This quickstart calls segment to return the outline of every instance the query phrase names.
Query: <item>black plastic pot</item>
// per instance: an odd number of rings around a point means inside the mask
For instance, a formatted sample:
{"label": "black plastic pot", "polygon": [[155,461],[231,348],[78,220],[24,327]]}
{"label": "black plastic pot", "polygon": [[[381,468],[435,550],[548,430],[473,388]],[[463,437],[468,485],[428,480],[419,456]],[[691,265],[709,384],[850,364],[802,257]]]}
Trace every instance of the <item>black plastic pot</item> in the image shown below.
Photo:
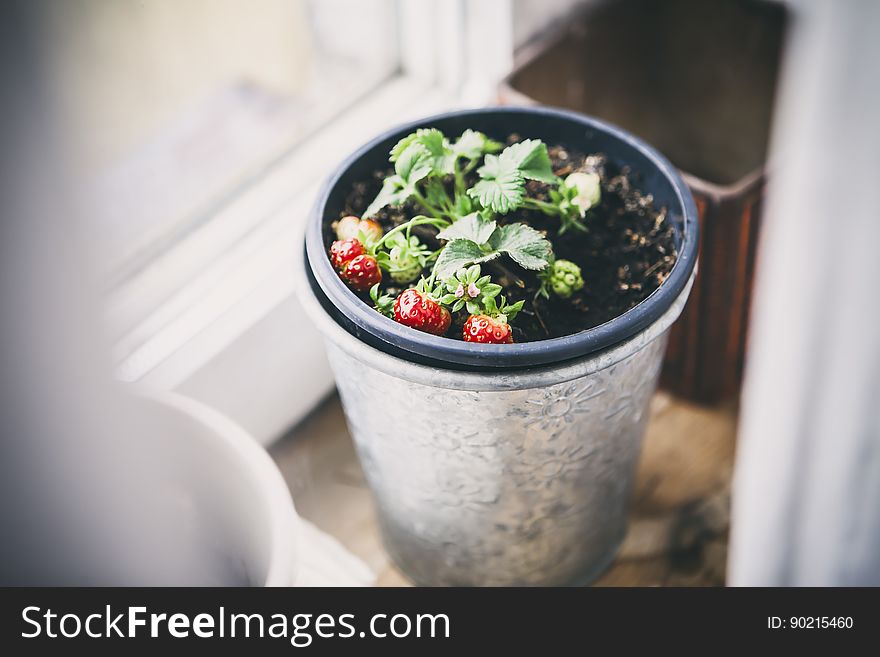
{"label": "black plastic pot", "polygon": [[[606,349],[642,331],[663,315],[688,283],[696,262],[698,238],[697,212],[693,197],[673,165],[646,143],[618,127],[574,112],[547,108],[498,107],[445,113],[407,124],[375,137],[345,160],[323,186],[307,223],[306,252],[310,282],[323,306],[340,325],[363,341],[384,352],[415,362],[451,369],[485,370],[516,369],[555,364]],[[478,345],[419,332],[384,317],[364,303],[344,285],[328,260],[326,243],[330,222],[338,218],[354,182],[370,179],[373,172],[388,167],[388,152],[399,139],[420,127],[435,127],[452,136],[470,127],[503,142],[511,132],[589,153],[602,152],[615,164],[628,166],[640,190],[652,194],[656,205],[667,209],[667,218],[675,228],[678,259],[664,283],[641,303],[607,323],[568,336],[541,341],[509,345]]]}

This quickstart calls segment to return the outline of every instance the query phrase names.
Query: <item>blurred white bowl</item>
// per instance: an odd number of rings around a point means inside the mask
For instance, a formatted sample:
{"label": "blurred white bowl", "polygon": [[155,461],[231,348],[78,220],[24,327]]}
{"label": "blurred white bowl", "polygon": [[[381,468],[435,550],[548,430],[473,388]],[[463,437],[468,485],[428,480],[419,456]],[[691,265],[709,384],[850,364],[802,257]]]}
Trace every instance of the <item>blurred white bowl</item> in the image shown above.
{"label": "blurred white bowl", "polygon": [[199,402],[176,394],[151,392],[140,396],[138,404],[141,429],[150,442],[148,451],[160,480],[151,488],[149,509],[158,511],[161,547],[156,556],[156,570],[162,579],[173,579],[186,584],[274,586],[290,586],[295,583],[299,550],[300,523],[286,483],[271,457],[249,434],[223,415]]}

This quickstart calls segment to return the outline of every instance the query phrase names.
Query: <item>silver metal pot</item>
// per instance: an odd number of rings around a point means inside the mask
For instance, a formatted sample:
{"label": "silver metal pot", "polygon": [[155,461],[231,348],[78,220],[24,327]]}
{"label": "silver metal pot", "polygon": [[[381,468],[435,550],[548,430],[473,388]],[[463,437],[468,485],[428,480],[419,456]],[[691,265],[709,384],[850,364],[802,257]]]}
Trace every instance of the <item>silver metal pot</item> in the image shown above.
{"label": "silver metal pot", "polygon": [[309,281],[304,260],[300,258],[298,291],[301,304],[323,333],[345,412],[368,482],[375,497],[385,546],[394,561],[411,580],[422,585],[577,585],[593,580],[612,560],[626,530],[627,509],[650,400],[656,385],[670,325],[679,317],[692,285],[694,275],[660,318],[634,336],[600,352],[552,366],[500,372],[464,372],[426,366],[395,357],[366,344],[340,326],[324,309]]}
{"label": "silver metal pot", "polygon": [[[694,199],[672,165],[649,145],[619,128],[587,116],[550,108],[490,108],[445,113],[399,126],[370,140],[341,163],[320,191],[305,230],[305,261],[300,264],[300,299],[325,336],[349,425],[379,509],[379,518],[387,549],[400,568],[417,583],[458,585],[577,584],[592,580],[611,560],[625,532],[626,510],[650,397],[654,391],[669,327],[680,313],[693,282],[699,230]],[[677,260],[666,280],[641,303],[603,324],[566,336],[516,344],[477,345],[414,331],[372,310],[342,282],[326,256],[331,220],[342,212],[353,184],[387,165],[387,153],[399,139],[420,127],[435,127],[451,135],[473,128],[501,140],[515,132],[607,156],[640,182],[675,230]]]}

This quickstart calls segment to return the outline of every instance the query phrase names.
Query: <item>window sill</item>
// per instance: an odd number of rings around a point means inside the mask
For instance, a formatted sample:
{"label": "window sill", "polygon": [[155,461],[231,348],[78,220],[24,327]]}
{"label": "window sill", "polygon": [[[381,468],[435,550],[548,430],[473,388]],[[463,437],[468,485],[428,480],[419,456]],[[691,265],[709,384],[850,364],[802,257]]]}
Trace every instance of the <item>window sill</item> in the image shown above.
{"label": "window sill", "polygon": [[211,405],[233,418],[265,445],[273,441],[312,409],[334,386],[317,331],[306,322],[297,302],[292,263],[306,216],[322,179],[342,157],[379,131],[404,120],[450,108],[457,103],[452,92],[403,76],[393,79],[304,142],[283,161],[199,227],[114,288],[109,295],[107,320],[113,341],[118,378],[154,388],[176,390]]}

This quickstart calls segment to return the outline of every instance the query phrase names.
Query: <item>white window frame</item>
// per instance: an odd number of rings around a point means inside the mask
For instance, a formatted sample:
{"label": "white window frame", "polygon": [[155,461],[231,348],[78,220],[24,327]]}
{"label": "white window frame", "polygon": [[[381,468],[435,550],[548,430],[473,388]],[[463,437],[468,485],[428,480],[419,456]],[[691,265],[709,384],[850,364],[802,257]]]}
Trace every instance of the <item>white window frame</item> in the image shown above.
{"label": "white window frame", "polygon": [[[457,107],[483,105],[493,100],[498,81],[509,71],[513,60],[512,0],[451,0],[440,3],[423,0],[398,0],[398,23],[400,31],[400,72],[292,151],[286,159],[158,257],[123,280],[109,292],[108,318],[119,378],[153,388],[178,391],[208,403],[231,416],[263,443],[271,442],[312,409],[334,386],[319,337],[299,310],[293,273],[304,221],[322,179],[353,147],[396,123]],[[315,173],[310,179],[302,176],[303,170]],[[484,26],[492,25],[490,40]]]}

